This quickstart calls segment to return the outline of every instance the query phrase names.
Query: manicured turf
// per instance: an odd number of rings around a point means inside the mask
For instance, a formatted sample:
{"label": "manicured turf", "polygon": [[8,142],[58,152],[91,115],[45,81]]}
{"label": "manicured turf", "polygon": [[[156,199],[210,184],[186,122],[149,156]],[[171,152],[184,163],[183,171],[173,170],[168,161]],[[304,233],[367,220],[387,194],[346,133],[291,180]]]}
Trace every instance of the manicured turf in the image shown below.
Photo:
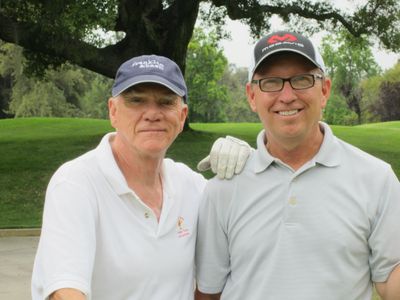
{"label": "manicured turf", "polygon": [[[40,227],[44,195],[47,184],[52,174],[62,163],[75,157],[96,146],[104,133],[112,130],[107,120],[43,118],[30,118],[28,119],[16,119],[0,120],[0,228]],[[244,139],[254,146],[257,133],[261,128],[261,124],[245,123],[225,123],[221,124],[190,124],[194,131],[185,132],[179,137],[166,155],[178,161],[183,162],[194,168],[199,160],[207,154],[213,142],[217,137],[229,134]],[[390,122],[351,127],[333,126],[334,132],[340,137],[370,153],[391,163],[396,173],[400,178],[400,122]],[[210,177],[211,173],[207,173],[205,177]]]}
{"label": "manicured turf", "polygon": [[41,223],[41,217],[45,190],[51,175],[61,163],[85,152],[96,145],[103,133],[111,129],[107,122],[102,120],[68,119],[9,119],[0,121],[0,155],[1,159],[0,170],[0,228],[29,227],[39,227]]}

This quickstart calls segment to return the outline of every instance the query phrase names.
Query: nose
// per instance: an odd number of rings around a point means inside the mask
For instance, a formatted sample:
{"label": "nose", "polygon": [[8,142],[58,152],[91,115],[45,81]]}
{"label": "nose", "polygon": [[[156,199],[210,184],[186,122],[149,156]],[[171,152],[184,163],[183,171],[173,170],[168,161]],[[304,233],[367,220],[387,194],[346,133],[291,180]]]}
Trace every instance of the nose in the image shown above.
{"label": "nose", "polygon": [[283,88],[280,92],[279,99],[280,101],[286,103],[290,103],[296,100],[296,96],[295,92],[288,81],[286,82],[284,82],[284,84]]}
{"label": "nose", "polygon": [[152,122],[158,121],[160,120],[162,115],[160,107],[155,103],[149,103],[147,104],[143,115],[144,119],[144,120]]}

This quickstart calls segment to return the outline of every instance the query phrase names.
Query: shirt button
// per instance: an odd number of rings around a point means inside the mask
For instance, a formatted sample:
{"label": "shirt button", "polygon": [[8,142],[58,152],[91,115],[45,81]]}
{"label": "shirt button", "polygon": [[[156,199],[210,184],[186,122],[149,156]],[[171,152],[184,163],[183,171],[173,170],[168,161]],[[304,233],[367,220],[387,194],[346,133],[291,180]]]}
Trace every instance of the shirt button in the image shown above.
{"label": "shirt button", "polygon": [[293,197],[289,198],[289,199],[288,203],[293,206],[294,206],[297,204],[297,200],[296,197]]}
{"label": "shirt button", "polygon": [[150,216],[148,212],[145,212],[144,215],[145,218],[149,218]]}

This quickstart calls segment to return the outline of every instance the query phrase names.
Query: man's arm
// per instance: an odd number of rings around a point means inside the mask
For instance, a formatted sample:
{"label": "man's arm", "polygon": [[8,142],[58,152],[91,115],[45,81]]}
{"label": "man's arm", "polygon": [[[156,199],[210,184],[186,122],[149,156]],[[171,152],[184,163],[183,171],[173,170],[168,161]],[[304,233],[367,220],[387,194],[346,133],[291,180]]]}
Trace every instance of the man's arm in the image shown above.
{"label": "man's arm", "polygon": [[[377,291],[380,296],[383,300],[400,300],[400,265],[397,265],[394,269],[390,274],[386,282],[376,282],[375,285]],[[203,299],[207,299],[209,298],[205,298]]]}
{"label": "man's arm", "polygon": [[205,294],[201,292],[197,289],[196,288],[195,299],[196,300],[219,300],[221,295],[221,293],[215,294]]}
{"label": "man's arm", "polygon": [[86,300],[86,297],[83,293],[78,290],[70,288],[64,288],[56,291],[52,294],[50,295],[49,300]]}

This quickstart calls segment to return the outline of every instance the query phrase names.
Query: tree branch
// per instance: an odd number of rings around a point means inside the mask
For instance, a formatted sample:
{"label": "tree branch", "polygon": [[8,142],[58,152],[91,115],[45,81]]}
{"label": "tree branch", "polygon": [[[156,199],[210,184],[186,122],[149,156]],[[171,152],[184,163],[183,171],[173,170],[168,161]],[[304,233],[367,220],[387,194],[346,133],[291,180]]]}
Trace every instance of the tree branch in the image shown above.
{"label": "tree branch", "polygon": [[35,24],[16,22],[4,15],[0,14],[0,35],[1,39],[7,42],[14,43],[32,51],[41,53],[52,56],[63,58],[93,71],[112,78],[116,73],[115,62],[121,62],[116,50],[119,46],[118,44],[100,49],[82,41],[70,38],[62,33],[53,36],[42,33],[40,28]]}
{"label": "tree branch", "polygon": [[228,0],[211,0],[216,7],[225,6],[227,10],[228,15],[232,20],[245,19],[251,20],[252,19],[257,20],[256,16],[262,17],[264,15],[276,14],[286,19],[291,13],[307,19],[314,19],[320,21],[324,21],[331,20],[340,22],[353,36],[358,36],[364,32],[362,28],[355,27],[352,21],[341,12],[328,4],[322,3],[317,3],[303,2],[294,4],[279,2],[275,5],[261,5],[258,1],[252,0],[253,1],[235,0],[234,1]]}

